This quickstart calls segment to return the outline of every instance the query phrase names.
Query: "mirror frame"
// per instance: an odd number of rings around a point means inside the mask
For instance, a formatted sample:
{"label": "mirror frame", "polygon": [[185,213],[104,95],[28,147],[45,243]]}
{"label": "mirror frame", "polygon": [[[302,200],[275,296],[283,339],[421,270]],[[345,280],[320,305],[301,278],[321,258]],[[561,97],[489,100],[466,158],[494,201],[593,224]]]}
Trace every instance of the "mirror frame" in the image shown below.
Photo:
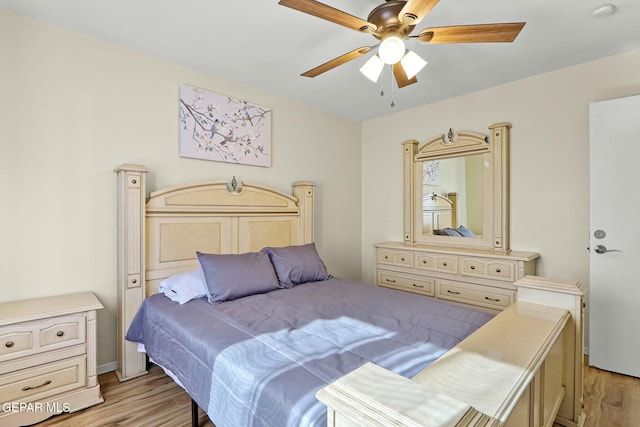
{"label": "mirror frame", "polygon": [[[511,123],[503,122],[489,126],[490,136],[472,132],[460,132],[456,135],[451,129],[447,135],[437,136],[420,145],[417,140],[403,141],[403,175],[404,187],[403,191],[404,207],[404,243],[408,245],[417,245],[421,244],[501,251],[509,251],[509,144]],[[483,184],[483,237],[471,238],[423,234],[423,210],[422,206],[423,194],[422,161],[435,160],[469,155],[470,154],[482,154],[484,163]]]}

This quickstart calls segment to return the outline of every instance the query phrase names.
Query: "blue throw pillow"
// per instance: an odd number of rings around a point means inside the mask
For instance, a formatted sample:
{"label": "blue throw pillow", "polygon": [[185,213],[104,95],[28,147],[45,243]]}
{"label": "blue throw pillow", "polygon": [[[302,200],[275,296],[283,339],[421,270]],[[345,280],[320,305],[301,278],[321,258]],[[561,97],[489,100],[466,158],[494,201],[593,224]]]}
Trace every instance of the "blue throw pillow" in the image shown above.
{"label": "blue throw pillow", "polygon": [[209,294],[209,303],[227,301],[255,294],[265,293],[279,288],[278,280],[268,255],[259,253],[231,254],[210,254],[195,252],[204,274]]}
{"label": "blue throw pillow", "polygon": [[262,249],[261,253],[268,254],[275,270],[280,283],[282,287],[290,288],[296,285],[310,282],[327,280],[329,276],[325,265],[321,259],[313,242],[306,245],[282,247],[266,247]]}

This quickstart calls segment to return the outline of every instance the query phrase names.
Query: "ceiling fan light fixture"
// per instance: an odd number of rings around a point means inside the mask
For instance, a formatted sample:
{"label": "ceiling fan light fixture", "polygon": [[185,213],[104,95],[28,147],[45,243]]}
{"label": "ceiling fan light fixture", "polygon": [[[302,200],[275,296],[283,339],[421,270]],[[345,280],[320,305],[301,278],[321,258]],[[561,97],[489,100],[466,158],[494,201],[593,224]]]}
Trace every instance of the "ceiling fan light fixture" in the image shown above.
{"label": "ceiling fan light fixture", "polygon": [[384,63],[378,55],[374,55],[359,69],[362,74],[370,80],[375,83],[376,83],[384,67]]}
{"label": "ceiling fan light fixture", "polygon": [[408,79],[410,79],[417,75],[428,63],[413,51],[408,51],[402,58],[400,62],[403,68]]}
{"label": "ceiling fan light fixture", "polygon": [[379,58],[386,64],[394,64],[401,60],[405,53],[405,47],[404,43],[400,37],[394,36],[389,36],[384,39],[381,43],[378,52]]}

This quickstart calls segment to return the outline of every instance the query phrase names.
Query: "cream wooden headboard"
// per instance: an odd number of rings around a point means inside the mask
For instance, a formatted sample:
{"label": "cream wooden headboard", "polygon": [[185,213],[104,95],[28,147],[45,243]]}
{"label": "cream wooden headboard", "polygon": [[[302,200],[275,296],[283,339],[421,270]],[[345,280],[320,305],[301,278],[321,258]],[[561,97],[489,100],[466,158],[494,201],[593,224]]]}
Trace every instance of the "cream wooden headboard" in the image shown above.
{"label": "cream wooden headboard", "polygon": [[434,229],[440,229],[448,227],[453,228],[457,228],[458,224],[458,198],[456,192],[447,193],[445,197],[439,195],[434,192],[423,196],[422,208],[423,210],[423,234],[432,234]]}
{"label": "cream wooden headboard", "polygon": [[157,292],[159,282],[166,277],[199,267],[195,251],[209,253],[235,253],[256,252],[267,246],[301,245],[313,241],[313,216],[314,184],[302,181],[293,184],[293,194],[289,195],[255,184],[233,182],[202,182],[177,186],[153,192],[145,203],[147,168],[141,165],[124,164],[114,169],[118,176],[118,367],[116,373],[121,382],[146,373],[144,354],[137,352],[136,345],[125,340],[126,331],[145,297]]}
{"label": "cream wooden headboard", "polygon": [[261,186],[246,183],[235,190],[225,182],[209,182],[183,185],[151,193],[146,205],[146,269],[147,295],[157,292],[157,283],[168,276],[199,267],[195,251],[219,254],[257,252],[266,246],[284,246],[308,243],[313,240],[313,184],[306,182],[294,183],[293,197]]}

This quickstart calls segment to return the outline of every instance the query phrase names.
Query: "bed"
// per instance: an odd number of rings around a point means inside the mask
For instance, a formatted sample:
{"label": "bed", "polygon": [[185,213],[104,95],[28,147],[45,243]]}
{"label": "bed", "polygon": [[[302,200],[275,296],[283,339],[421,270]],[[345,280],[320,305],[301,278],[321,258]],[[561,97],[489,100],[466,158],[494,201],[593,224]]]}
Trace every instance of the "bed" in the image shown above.
{"label": "bed", "polygon": [[325,406],[314,398],[316,392],[369,361],[406,377],[414,376],[489,320],[493,315],[461,307],[455,307],[433,299],[417,299],[406,293],[333,278],[325,281],[307,283],[211,305],[203,298],[180,305],[159,294],[146,299],[127,336],[130,340],[143,343],[150,358],[177,379],[218,427],[253,426],[326,426]]}
{"label": "bed", "polygon": [[[137,343],[143,342],[150,357],[175,379],[218,426],[422,425],[434,415],[433,404],[452,409],[443,425],[500,425],[512,420],[559,421],[567,425],[580,425],[581,373],[576,367],[581,329],[581,292],[578,284],[531,278],[522,286],[520,306],[497,316],[393,290],[327,277],[210,304],[204,296],[180,305],[157,293],[160,282],[203,266],[196,253],[207,255],[259,253],[263,248],[313,248],[313,183],[295,182],[291,196],[259,185],[231,181],[188,184],[154,192],[145,199],[146,167],[126,163],[117,168],[119,191],[119,357],[118,378],[125,380],[146,374],[145,356],[139,353]],[[461,378],[447,379],[443,387],[441,374],[425,376],[425,372],[478,371],[471,366],[457,366],[460,356],[478,351],[478,341],[502,336],[510,324],[539,331],[521,345],[517,362],[525,365],[522,370],[510,370],[507,385],[491,395],[502,401],[498,412],[470,395],[459,401]],[[410,409],[402,407],[413,399],[389,399],[415,387],[417,396],[436,396],[411,403]],[[478,387],[495,388],[478,376]],[[544,304],[540,314],[530,306]],[[260,368],[250,374],[246,366]],[[442,406],[442,395],[448,403]]]}

